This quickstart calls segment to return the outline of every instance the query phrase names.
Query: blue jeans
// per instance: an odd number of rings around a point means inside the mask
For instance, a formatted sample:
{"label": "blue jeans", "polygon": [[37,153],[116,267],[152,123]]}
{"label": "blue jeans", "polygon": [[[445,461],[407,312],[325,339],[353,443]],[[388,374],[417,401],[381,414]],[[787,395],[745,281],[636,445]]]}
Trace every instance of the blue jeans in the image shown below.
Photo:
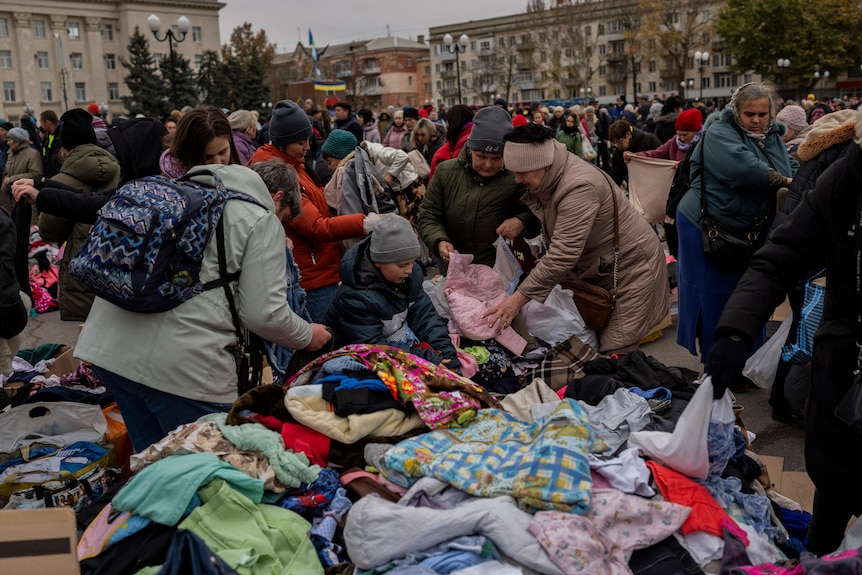
{"label": "blue jeans", "polygon": [[326,286],[312,290],[306,291],[306,307],[312,319],[312,322],[321,324],[325,323],[326,313],[335,296],[337,285]]}
{"label": "blue jeans", "polygon": [[163,438],[180,425],[192,422],[206,414],[230,411],[232,404],[210,403],[185,398],[151,388],[92,364],[92,371],[113,393],[126,425],[135,452],[139,452]]}

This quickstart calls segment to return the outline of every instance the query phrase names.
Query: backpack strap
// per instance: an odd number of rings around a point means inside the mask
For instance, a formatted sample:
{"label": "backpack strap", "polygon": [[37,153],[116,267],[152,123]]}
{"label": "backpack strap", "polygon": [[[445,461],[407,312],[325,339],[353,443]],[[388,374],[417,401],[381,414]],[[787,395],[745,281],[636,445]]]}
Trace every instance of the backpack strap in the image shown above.
{"label": "backpack strap", "polygon": [[217,248],[218,256],[219,278],[203,285],[205,290],[220,286],[224,287],[224,289],[238,341],[242,341],[243,339],[241,326],[233,294],[228,284],[232,281],[238,280],[240,275],[239,271],[229,274],[227,272],[225,240],[225,236],[223,218],[220,219],[216,229]]}

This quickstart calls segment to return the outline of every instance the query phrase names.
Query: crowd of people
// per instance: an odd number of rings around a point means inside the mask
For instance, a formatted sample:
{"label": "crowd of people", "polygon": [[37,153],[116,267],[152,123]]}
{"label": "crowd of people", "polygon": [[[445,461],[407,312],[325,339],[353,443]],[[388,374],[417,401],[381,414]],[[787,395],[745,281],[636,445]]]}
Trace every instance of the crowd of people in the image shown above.
{"label": "crowd of people", "polygon": [[[485,107],[354,109],[349,102],[278,101],[267,120],[248,110],[225,111],[209,106],[184,109],[163,120],[164,140],[156,161],[162,175],[208,184],[215,174],[228,189],[239,190],[254,200],[228,202],[224,211],[226,254],[208,245],[200,272],[202,282],[220,278],[220,265],[241,273],[231,286],[242,325],[270,343],[311,352],[356,343],[393,345],[461,373],[459,352],[422,282],[433,264],[443,275],[455,255],[471,255],[472,263],[493,267],[499,256],[497,240],[527,245],[536,264],[525,267],[513,291],[483,311],[482,318],[497,335],[511,327],[528,301],[544,303],[556,286],[583,282],[612,296],[612,312],[596,332],[598,352],[606,355],[632,353],[669,311],[671,295],[663,239],[678,261],[679,315],[677,342],[702,360],[720,398],[726,388],[744,389],[743,363],[765,340],[764,324],[787,293],[798,314],[804,275],[825,267],[829,282],[823,321],[815,343],[810,399],[805,418],[807,468],[817,488],[809,549],[826,554],[841,542],[837,526],[862,510],[862,500],[842,479],[860,471],[862,436],[833,415],[859,367],[860,326],[856,234],[861,226],[858,181],[860,132],[855,99],[782,101],[772,86],[754,81],[741,86],[722,110],[712,103],[675,97],[600,105],[510,107],[502,98]],[[137,451],[203,414],[229,410],[236,395],[235,334],[226,293],[211,289],[165,313],[136,314],[96,296],[69,274],[69,263],[125,175],[98,107],[42,112],[38,122],[23,116],[18,127],[0,121],[0,259],[0,342],[7,343],[24,329],[29,306],[26,238],[35,224],[42,240],[66,245],[59,267],[60,317],[85,323],[75,352],[115,394]],[[627,198],[628,164],[634,156],[661,158],[685,167],[688,184],[672,217],[659,229],[651,226]],[[730,266],[705,247],[712,233],[742,237],[750,249]],[[292,309],[285,277],[294,261],[305,297],[303,309]],[[777,417],[787,420],[781,368],[770,399]]]}

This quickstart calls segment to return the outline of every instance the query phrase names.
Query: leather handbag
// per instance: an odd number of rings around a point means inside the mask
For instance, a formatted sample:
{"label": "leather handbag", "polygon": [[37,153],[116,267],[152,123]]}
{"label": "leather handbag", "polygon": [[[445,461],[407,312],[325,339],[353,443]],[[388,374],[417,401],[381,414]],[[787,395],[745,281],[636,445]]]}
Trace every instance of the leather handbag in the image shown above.
{"label": "leather handbag", "polygon": [[617,198],[612,185],[611,192],[614,209],[614,239],[613,288],[609,291],[595,285],[586,282],[574,276],[570,276],[560,283],[561,287],[572,291],[572,297],[587,328],[596,331],[603,329],[609,322],[616,303],[620,246]]}
{"label": "leather handbag", "polygon": [[744,271],[748,266],[751,255],[763,245],[766,235],[767,214],[757,217],[749,228],[740,228],[729,226],[721,222],[717,217],[707,215],[707,206],[705,184],[704,146],[705,148],[705,133],[699,144],[701,159],[701,175],[700,180],[702,227],[702,249],[706,259],[716,267],[721,273],[738,273]]}

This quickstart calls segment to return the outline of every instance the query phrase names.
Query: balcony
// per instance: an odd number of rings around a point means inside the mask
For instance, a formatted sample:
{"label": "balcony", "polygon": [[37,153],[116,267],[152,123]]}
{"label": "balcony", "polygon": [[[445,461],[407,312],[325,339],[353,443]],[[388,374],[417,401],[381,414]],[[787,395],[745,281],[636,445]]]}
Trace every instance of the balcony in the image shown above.
{"label": "balcony", "polygon": [[456,78],[457,72],[455,68],[447,69],[449,68],[443,68],[440,73],[440,78],[445,79]]}
{"label": "balcony", "polygon": [[362,86],[360,89],[361,94],[365,96],[378,96],[382,94],[382,86]]}
{"label": "balcony", "polygon": [[606,33],[605,38],[607,42],[621,41],[625,39],[625,35],[624,31],[615,31]]}
{"label": "balcony", "polygon": [[624,61],[626,57],[626,55],[622,53],[612,53],[605,56],[605,59],[608,64],[616,64],[620,63]]}
{"label": "balcony", "polygon": [[381,73],[381,68],[379,64],[377,65],[373,65],[367,66],[360,68],[360,72],[364,75],[373,75]]}
{"label": "balcony", "polygon": [[538,88],[538,85],[536,81],[526,81],[522,82],[515,82],[516,89],[521,91],[528,90],[533,90]]}
{"label": "balcony", "polygon": [[445,86],[441,89],[441,93],[443,97],[450,97],[458,95],[458,89],[457,85],[452,85],[450,86]]}
{"label": "balcony", "polygon": [[449,52],[447,48],[443,46],[440,51],[437,55],[438,60],[441,62],[455,62],[455,54]]}
{"label": "balcony", "polygon": [[517,47],[518,51],[525,52],[530,52],[534,51],[537,47],[536,43],[531,40],[527,41],[518,42]]}
{"label": "balcony", "polygon": [[483,48],[478,49],[478,56],[481,57],[490,57],[494,55],[494,51],[493,48],[487,47]]}
{"label": "balcony", "polygon": [[336,77],[339,78],[345,78],[350,77],[354,75],[354,73],[353,69],[349,68],[344,68],[342,69],[337,69],[335,72]]}
{"label": "balcony", "polygon": [[624,72],[613,72],[606,74],[605,79],[608,83],[618,83],[623,82],[627,80],[627,74]]}
{"label": "balcony", "polygon": [[673,79],[677,78],[680,74],[673,68],[663,68],[659,70],[659,77],[663,79]]}

